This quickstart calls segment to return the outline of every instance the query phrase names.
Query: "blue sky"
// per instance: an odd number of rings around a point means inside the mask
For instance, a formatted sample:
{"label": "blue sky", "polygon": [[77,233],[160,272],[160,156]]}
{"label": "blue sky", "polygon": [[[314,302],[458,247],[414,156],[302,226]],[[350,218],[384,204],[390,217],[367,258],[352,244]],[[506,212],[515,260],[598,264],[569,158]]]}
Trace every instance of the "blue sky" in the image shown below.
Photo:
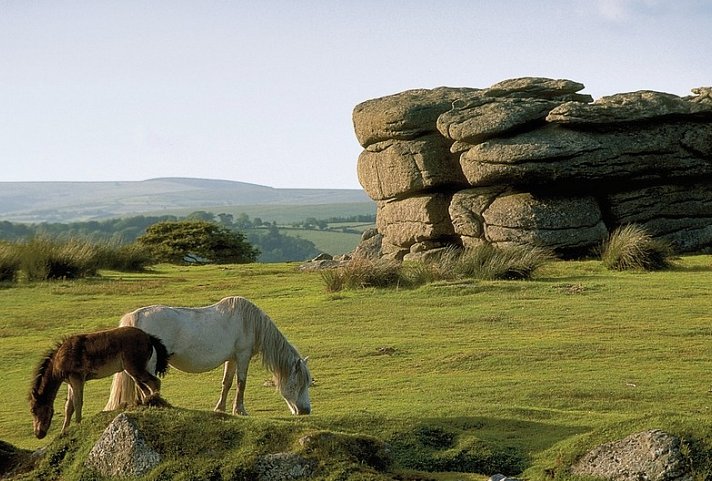
{"label": "blue sky", "polygon": [[304,1],[58,0],[0,0],[0,181],[113,181],[175,176],[227,179],[277,187],[359,188],[355,165],[361,149],[353,133],[351,111],[358,102],[408,89],[447,86],[485,87],[504,79],[525,76],[566,78],[582,82],[593,97],[648,88],[686,96],[693,87],[712,84],[712,0],[412,0]]}

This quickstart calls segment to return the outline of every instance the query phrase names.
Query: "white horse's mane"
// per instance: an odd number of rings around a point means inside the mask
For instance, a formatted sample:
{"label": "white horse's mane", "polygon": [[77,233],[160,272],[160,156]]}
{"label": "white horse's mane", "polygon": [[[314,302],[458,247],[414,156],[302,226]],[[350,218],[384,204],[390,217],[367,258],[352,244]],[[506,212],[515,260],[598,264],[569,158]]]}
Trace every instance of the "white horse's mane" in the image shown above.
{"label": "white horse's mane", "polygon": [[[263,366],[273,374],[276,385],[280,387],[289,379],[290,373],[295,364],[301,357],[297,350],[278,329],[270,317],[261,309],[246,298],[238,296],[233,296],[222,299],[217,306],[220,310],[226,308],[242,318],[246,328],[253,328],[255,337],[255,351],[260,353]],[[305,369],[301,369],[297,372],[302,377],[306,378]],[[308,379],[299,379],[308,384]]]}

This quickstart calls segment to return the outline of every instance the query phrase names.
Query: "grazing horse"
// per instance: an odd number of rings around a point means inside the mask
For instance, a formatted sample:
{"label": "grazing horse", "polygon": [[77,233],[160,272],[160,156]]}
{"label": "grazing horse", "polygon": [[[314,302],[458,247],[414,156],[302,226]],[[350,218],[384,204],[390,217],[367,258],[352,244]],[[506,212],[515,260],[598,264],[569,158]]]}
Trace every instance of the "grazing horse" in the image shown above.
{"label": "grazing horse", "polygon": [[94,333],[74,335],[65,339],[47,353],[36,369],[33,385],[30,394],[30,410],[33,417],[34,434],[40,439],[46,437],[54,412],[54,402],[62,382],[68,382],[68,392],[65,407],[65,416],[62,432],[64,433],[70,424],[72,415],[76,412],[76,422],[81,423],[83,400],[83,390],[85,381],[107,377],[118,372],[124,372],[136,381],[144,400],[159,393],[161,382],[151,371],[163,376],[168,366],[168,352],[160,339],[134,327],[121,327]]}
{"label": "grazing horse", "polygon": [[[234,378],[238,379],[232,414],[248,415],[243,404],[249,360],[256,354],[260,352],[263,365],[272,372],[275,385],[293,414],[309,414],[311,410],[308,388],[311,382],[311,376],[306,364],[294,346],[290,344],[267,314],[247,299],[235,296],[225,298],[213,305],[195,308],[158,306],[143,307],[124,315],[120,322],[120,326],[134,326],[160,338],[171,353],[170,365],[182,371],[196,373],[209,371],[224,363],[224,371],[221,394],[215,410],[224,411],[228,393]],[[114,376],[109,399],[104,409],[112,410],[122,405],[135,403],[133,381],[124,373],[119,373]]]}

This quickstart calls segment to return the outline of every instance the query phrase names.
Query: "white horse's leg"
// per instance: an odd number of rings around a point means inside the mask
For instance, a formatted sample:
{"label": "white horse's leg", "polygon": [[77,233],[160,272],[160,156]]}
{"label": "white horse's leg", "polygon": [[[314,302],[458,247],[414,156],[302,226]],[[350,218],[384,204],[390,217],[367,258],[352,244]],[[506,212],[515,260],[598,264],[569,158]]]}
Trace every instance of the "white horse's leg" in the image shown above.
{"label": "white horse's leg", "polygon": [[224,412],[225,411],[227,396],[229,391],[232,386],[233,379],[235,375],[236,371],[236,364],[234,360],[227,360],[224,365],[224,373],[222,382],[222,386],[220,398],[214,409],[216,411]]}
{"label": "white horse's leg", "polygon": [[248,414],[244,406],[244,395],[246,384],[247,373],[251,356],[251,352],[247,351],[246,353],[238,353],[237,362],[237,380],[236,395],[233,408],[233,415],[239,414],[240,415],[248,415]]}
{"label": "white horse's leg", "polygon": [[65,404],[64,416],[64,420],[62,428],[62,432],[65,432],[71,422],[71,418],[75,410],[73,390],[70,384],[68,384],[67,389],[67,398]]}

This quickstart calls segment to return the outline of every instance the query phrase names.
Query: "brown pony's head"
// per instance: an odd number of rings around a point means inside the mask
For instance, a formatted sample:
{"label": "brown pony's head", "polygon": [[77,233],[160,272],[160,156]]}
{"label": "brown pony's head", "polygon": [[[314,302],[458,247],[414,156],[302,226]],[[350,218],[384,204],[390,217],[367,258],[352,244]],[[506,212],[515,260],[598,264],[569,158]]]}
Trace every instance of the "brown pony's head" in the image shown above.
{"label": "brown pony's head", "polygon": [[45,437],[49,429],[54,412],[53,403],[54,399],[48,397],[43,389],[46,383],[43,381],[47,375],[51,375],[52,364],[52,359],[51,354],[48,354],[37,367],[33,385],[29,395],[30,407],[30,412],[33,418],[33,428],[35,436],[40,440]]}

